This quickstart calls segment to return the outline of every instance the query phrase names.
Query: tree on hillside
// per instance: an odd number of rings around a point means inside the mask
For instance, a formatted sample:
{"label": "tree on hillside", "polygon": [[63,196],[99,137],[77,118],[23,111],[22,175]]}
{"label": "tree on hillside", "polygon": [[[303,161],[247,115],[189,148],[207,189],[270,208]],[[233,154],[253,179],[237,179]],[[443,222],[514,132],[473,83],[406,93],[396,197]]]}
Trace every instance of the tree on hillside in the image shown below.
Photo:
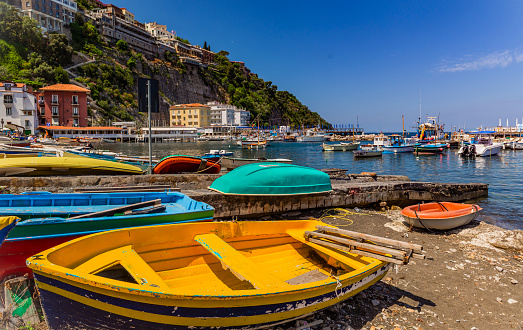
{"label": "tree on hillside", "polygon": [[23,48],[27,51],[35,51],[40,49],[43,44],[43,40],[41,30],[37,25],[36,21],[26,16],[21,17],[15,7],[11,6],[4,2],[0,2],[0,39],[17,45]]}
{"label": "tree on hillside", "polygon": [[116,43],[116,47],[121,51],[123,52],[127,52],[129,49],[128,43],[126,41],[122,40],[118,40]]}
{"label": "tree on hillside", "polygon": [[73,53],[73,49],[68,43],[67,37],[63,34],[50,34],[49,49],[48,53],[51,61],[57,65],[62,65],[66,64],[71,63]]}

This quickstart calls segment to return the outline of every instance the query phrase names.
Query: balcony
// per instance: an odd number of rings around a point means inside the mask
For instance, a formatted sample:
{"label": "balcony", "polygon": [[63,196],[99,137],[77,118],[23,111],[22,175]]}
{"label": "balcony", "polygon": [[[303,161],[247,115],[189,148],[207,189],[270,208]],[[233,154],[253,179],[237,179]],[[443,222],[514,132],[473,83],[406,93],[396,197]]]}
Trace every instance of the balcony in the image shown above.
{"label": "balcony", "polygon": [[59,104],[58,100],[52,100],[51,103],[53,105],[59,105]]}
{"label": "balcony", "polygon": [[45,104],[44,100],[38,100],[38,104],[40,105],[44,105]]}
{"label": "balcony", "polygon": [[52,115],[52,117],[59,117],[59,116],[58,112],[53,112]]}
{"label": "balcony", "polygon": [[78,117],[79,115],[80,114],[76,113],[73,112],[72,116],[74,117]]}
{"label": "balcony", "polygon": [[41,117],[45,117],[45,112],[40,112],[37,114]]}
{"label": "balcony", "polygon": [[4,98],[3,103],[6,104],[13,104],[13,100],[12,98],[8,99]]}

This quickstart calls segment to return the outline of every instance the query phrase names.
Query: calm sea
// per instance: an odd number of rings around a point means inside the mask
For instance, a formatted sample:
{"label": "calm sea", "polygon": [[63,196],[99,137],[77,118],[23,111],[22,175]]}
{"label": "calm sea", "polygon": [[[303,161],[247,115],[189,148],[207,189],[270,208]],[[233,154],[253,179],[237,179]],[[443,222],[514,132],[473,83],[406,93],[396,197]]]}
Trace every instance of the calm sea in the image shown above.
{"label": "calm sea", "polygon": [[[160,158],[172,154],[180,154],[200,156],[212,149],[222,149],[233,151],[235,157],[251,158],[255,157],[276,158],[289,158],[297,165],[308,166],[319,169],[326,168],[338,168],[347,169],[348,173],[375,172],[379,174],[407,175],[412,181],[422,181],[456,183],[489,183],[489,197],[474,201],[485,209],[479,219],[509,229],[523,229],[523,190],[520,185],[523,181],[522,173],[523,161],[523,151],[504,150],[497,156],[472,159],[467,159],[459,157],[456,150],[451,150],[442,155],[430,155],[416,156],[412,154],[385,154],[380,158],[354,159],[351,152],[322,152],[320,143],[272,142],[270,147],[260,150],[249,150],[236,147],[234,143],[229,141],[218,142],[187,142],[153,143],[153,154]],[[107,143],[94,146],[106,150],[121,152],[128,155],[148,155],[148,143]]]}

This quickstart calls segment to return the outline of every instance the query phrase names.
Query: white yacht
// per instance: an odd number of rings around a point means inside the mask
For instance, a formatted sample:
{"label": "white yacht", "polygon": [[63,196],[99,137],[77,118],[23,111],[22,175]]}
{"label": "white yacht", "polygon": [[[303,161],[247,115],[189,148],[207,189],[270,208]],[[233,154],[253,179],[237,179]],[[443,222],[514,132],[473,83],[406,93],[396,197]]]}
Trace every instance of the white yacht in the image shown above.
{"label": "white yacht", "polygon": [[323,142],[327,140],[327,135],[323,132],[312,130],[307,130],[304,135],[297,136],[296,141],[299,142]]}
{"label": "white yacht", "polygon": [[492,139],[482,138],[478,138],[473,141],[470,145],[464,145],[459,149],[458,154],[462,156],[482,156],[480,157],[497,155],[501,150],[504,144],[500,143],[493,143]]}

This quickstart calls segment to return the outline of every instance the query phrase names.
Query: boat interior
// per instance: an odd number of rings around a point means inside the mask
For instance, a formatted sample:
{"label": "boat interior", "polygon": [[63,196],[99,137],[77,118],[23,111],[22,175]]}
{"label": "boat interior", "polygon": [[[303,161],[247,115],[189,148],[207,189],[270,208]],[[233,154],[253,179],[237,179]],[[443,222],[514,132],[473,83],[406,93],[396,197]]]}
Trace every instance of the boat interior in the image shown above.
{"label": "boat interior", "polygon": [[180,295],[226,295],[245,294],[245,290],[261,290],[256,294],[302,289],[313,285],[331,284],[350,277],[355,277],[384,263],[375,259],[316,245],[307,241],[304,236],[304,230],[314,230],[316,225],[324,223],[316,221],[293,221],[292,228],[287,228],[277,222],[234,222],[202,223],[189,225],[161,226],[116,231],[81,239],[72,244],[60,248],[48,255],[48,261],[71,270],[70,274],[114,288],[114,286],[144,289],[148,285],[149,290]]}

